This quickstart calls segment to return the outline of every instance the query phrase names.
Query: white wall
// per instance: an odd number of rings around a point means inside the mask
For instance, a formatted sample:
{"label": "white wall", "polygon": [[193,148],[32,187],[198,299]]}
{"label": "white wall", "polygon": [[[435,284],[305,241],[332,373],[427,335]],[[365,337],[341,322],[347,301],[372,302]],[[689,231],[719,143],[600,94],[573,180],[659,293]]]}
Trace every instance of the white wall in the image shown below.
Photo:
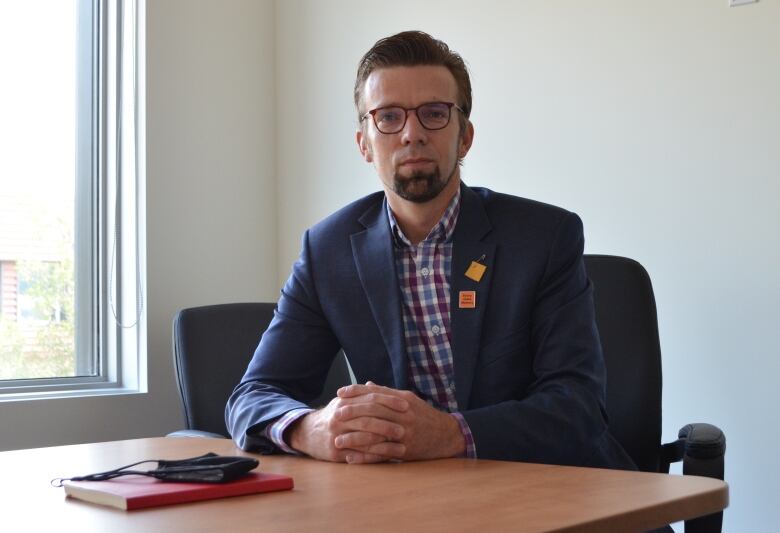
{"label": "white wall", "polygon": [[170,0],[147,3],[147,221],[148,394],[4,403],[0,405],[0,448],[8,449],[161,435],[184,426],[172,365],[171,326],[174,313],[184,307],[234,301],[270,301],[278,296],[276,261],[275,155],[273,58],[274,48],[273,2],[252,0],[224,2]]}
{"label": "white wall", "polygon": [[728,435],[727,477],[731,487],[731,505],[725,516],[725,531],[779,531],[776,443],[780,438],[776,408],[780,350],[776,330],[779,318],[780,213],[773,207],[780,195],[780,31],[780,1],[770,0],[738,8],[727,8],[727,0],[654,1],[594,0],[491,2],[456,1],[328,2],[287,0],[277,3],[277,62],[280,120],[278,140],[279,272],[281,284],[297,254],[301,231],[328,213],[380,185],[371,168],[360,160],[354,142],[355,118],[350,94],[357,60],[377,38],[405,29],[423,29],[447,42],[470,63],[474,91],[475,143],[464,168],[465,182],[561,205],[579,213],[586,224],[587,252],[626,255],[640,260],[651,274],[657,296],[664,365],[664,439],[670,442],[687,422],[706,421],[718,424]]}
{"label": "white wall", "polygon": [[271,0],[232,0],[223,3],[206,0],[147,1],[147,153],[149,352],[157,365],[150,373],[150,387],[159,397],[160,417],[156,428],[144,428],[150,434],[162,434],[183,421],[172,368],[171,321],[177,310],[192,306],[245,301],[274,301],[278,295],[275,258],[277,238],[276,210],[275,159],[274,6]]}

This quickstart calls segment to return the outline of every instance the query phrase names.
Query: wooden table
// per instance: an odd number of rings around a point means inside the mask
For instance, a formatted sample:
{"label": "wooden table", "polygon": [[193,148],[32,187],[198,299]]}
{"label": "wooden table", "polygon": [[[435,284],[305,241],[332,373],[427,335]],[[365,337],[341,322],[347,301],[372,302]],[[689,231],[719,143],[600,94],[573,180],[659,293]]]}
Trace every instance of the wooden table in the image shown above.
{"label": "wooden table", "polygon": [[333,464],[292,456],[259,456],[262,471],[293,475],[295,490],[185,504],[127,512],[65,498],[63,489],[50,486],[50,479],[108,470],[142,459],[170,459],[196,456],[211,451],[225,455],[247,455],[226,439],[154,438],[4,452],[0,454],[0,502],[5,531],[64,531],[137,532],[340,531],[394,531],[408,533],[419,531],[580,531],[585,532],[638,531],[720,510],[728,505],[728,486],[724,482],[707,478],[481,460],[453,459],[423,462],[368,465]]}

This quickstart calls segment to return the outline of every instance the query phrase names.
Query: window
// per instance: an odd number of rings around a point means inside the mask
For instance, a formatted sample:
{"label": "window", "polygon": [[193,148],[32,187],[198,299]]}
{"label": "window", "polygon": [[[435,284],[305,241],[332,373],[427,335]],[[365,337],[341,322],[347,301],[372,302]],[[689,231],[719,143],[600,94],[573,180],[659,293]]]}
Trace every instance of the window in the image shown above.
{"label": "window", "polygon": [[142,389],[138,370],[144,354],[143,266],[143,106],[142,93],[143,79],[142,0],[49,0],[36,2],[9,2],[0,4],[0,60],[5,80],[0,86],[0,142],[4,154],[0,161],[0,395],[5,399],[33,395]]}

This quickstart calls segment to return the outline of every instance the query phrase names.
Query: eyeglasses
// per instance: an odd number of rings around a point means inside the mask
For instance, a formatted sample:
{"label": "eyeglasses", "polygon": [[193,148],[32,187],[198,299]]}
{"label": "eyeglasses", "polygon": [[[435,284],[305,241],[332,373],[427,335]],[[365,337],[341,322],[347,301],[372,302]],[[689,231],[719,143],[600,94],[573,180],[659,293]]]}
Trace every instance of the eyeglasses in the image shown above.
{"label": "eyeglasses", "polygon": [[371,115],[377,128],[382,134],[392,134],[400,132],[405,126],[410,111],[414,111],[421,125],[428,130],[439,130],[444,128],[449,124],[453,107],[462,113],[464,112],[460,107],[453,103],[443,102],[433,102],[423,104],[415,108],[406,108],[399,106],[380,107],[369,111],[361,117],[361,121]]}

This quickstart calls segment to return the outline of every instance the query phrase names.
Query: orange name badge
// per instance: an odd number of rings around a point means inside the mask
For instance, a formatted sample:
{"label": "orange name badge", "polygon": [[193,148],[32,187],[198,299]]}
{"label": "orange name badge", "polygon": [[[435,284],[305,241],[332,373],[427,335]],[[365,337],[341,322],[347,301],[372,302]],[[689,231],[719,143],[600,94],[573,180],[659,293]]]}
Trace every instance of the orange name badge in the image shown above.
{"label": "orange name badge", "polygon": [[459,291],[459,308],[468,309],[472,309],[476,307],[476,291]]}
{"label": "orange name badge", "polygon": [[465,273],[465,276],[474,281],[479,282],[482,278],[487,268],[484,264],[474,261],[473,260]]}

